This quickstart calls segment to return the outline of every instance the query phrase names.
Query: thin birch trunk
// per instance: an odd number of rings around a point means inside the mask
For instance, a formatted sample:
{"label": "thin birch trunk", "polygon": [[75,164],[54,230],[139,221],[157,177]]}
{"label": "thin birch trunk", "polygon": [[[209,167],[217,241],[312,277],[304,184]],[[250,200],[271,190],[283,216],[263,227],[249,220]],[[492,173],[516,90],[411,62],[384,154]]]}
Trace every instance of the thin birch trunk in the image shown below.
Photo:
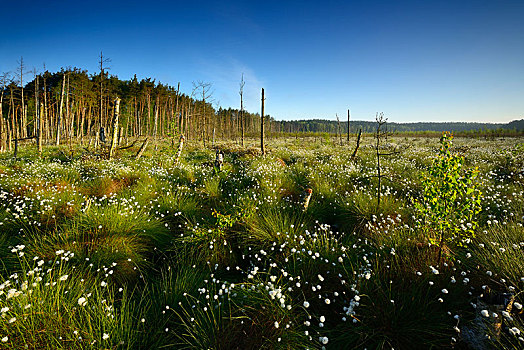
{"label": "thin birch trunk", "polygon": [[61,119],[63,111],[64,96],[65,90],[66,73],[64,73],[63,79],[61,96],[60,101],[59,113],[57,117],[56,134],[56,145],[59,146],[60,144],[60,133]]}
{"label": "thin birch trunk", "polygon": [[119,120],[120,100],[121,99],[117,97],[115,100],[114,117],[113,130],[112,141],[109,153],[109,159],[111,159],[115,150],[117,146],[119,125],[118,126]]}

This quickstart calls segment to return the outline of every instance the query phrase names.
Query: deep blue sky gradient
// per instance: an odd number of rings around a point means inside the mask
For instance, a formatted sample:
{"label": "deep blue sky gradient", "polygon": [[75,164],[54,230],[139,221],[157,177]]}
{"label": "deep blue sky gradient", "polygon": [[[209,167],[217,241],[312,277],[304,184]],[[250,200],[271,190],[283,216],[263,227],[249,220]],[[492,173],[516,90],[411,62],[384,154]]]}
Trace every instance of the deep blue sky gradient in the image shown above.
{"label": "deep blue sky gradient", "polygon": [[260,87],[266,90],[266,111],[277,119],[320,118],[334,119],[336,113],[345,118],[347,108],[351,108],[353,120],[373,120],[376,112],[383,111],[390,121],[476,121],[505,122],[524,117],[524,1],[428,1],[251,1],[223,2],[187,1],[27,1],[22,3],[1,1],[0,72],[14,71],[22,55],[28,69],[43,70],[43,63],[51,72],[67,66],[83,68],[96,74],[100,50],[112,60],[110,73],[123,79],[150,77],[175,86],[180,81],[183,92],[190,93],[193,81],[213,82],[215,99],[222,107],[239,106],[238,86],[241,74],[245,75],[246,109],[255,112],[260,110]]}

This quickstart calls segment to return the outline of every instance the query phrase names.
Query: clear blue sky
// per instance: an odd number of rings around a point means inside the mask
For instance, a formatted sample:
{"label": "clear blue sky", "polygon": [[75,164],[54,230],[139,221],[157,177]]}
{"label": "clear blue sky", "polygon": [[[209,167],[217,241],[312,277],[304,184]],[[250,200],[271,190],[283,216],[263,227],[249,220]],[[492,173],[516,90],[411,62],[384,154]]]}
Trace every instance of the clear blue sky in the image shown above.
{"label": "clear blue sky", "polygon": [[110,73],[123,79],[150,77],[174,86],[180,81],[183,92],[190,93],[193,81],[213,82],[215,99],[224,107],[239,105],[238,85],[242,72],[245,77],[246,108],[254,113],[260,109],[260,87],[266,88],[266,112],[277,119],[321,118],[334,119],[336,112],[345,119],[347,107],[351,109],[353,120],[373,120],[376,112],[384,112],[390,121],[402,122],[423,121],[475,121],[504,122],[524,118],[524,1],[459,1],[278,1],[212,2],[208,1],[50,1],[2,2],[2,31],[0,37],[0,72],[15,70],[21,55],[29,69],[43,70],[43,62],[51,72],[69,66],[84,68],[93,73],[97,71],[97,61],[101,50],[112,60]]}

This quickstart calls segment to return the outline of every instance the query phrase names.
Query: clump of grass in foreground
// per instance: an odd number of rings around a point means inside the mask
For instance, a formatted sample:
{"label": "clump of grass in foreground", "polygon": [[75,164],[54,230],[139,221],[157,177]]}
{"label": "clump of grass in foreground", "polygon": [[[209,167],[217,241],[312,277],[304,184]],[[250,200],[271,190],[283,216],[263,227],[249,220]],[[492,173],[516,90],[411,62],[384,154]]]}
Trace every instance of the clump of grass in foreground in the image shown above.
{"label": "clump of grass in foreground", "polygon": [[247,223],[247,231],[243,238],[248,245],[252,245],[267,249],[270,249],[273,243],[280,245],[286,242],[300,241],[300,236],[304,235],[309,223],[308,219],[302,212],[291,209],[285,209],[272,206],[263,206],[255,213],[248,218]]}
{"label": "clump of grass in foreground", "polygon": [[189,296],[182,308],[175,311],[182,328],[176,335],[180,347],[184,349],[278,349],[301,348],[315,347],[318,343],[301,328],[301,318],[307,318],[300,306],[292,301],[285,291],[286,287],[273,282],[257,279],[251,283],[233,284],[225,283],[221,286],[217,283],[210,283],[201,288],[198,296]]}
{"label": "clump of grass in foreground", "polygon": [[483,233],[479,233],[472,249],[475,262],[480,265],[483,269],[498,274],[506,280],[505,285],[520,289],[524,291],[524,230],[521,224],[511,222],[505,225],[495,224],[487,228]]}
{"label": "clump of grass in foreground", "polygon": [[428,279],[423,279],[416,282],[409,281],[389,280],[380,276],[376,276],[359,287],[361,294],[355,304],[356,314],[351,318],[345,319],[336,325],[330,334],[333,347],[339,349],[369,348],[378,349],[410,349],[419,348],[423,343],[425,348],[440,348],[449,346],[451,338],[454,334],[452,330],[452,318],[447,315],[442,304],[437,299],[441,291],[434,287],[428,287]]}
{"label": "clump of grass in foreground", "polygon": [[143,331],[143,335],[140,339],[137,348],[144,349],[155,349],[165,347],[173,347],[177,340],[176,334],[182,332],[180,321],[173,311],[181,310],[181,303],[185,303],[187,295],[195,295],[198,293],[197,289],[204,284],[204,281],[209,275],[203,267],[193,255],[189,252],[181,252],[154,280],[148,281],[145,287],[135,293],[140,296],[139,302],[139,309],[145,311],[141,316],[141,322],[144,326]]}
{"label": "clump of grass in foreground", "polygon": [[12,250],[19,258],[21,271],[2,279],[0,286],[0,304],[2,321],[0,325],[2,336],[1,346],[6,346],[10,349],[24,349],[28,348],[49,349],[65,348],[70,349],[101,348],[111,348],[119,346],[123,348],[132,348],[136,340],[136,327],[132,319],[128,296],[124,293],[117,294],[101,278],[93,278],[88,281],[79,276],[68,260],[74,256],[71,252],[57,251],[53,260],[44,261],[38,257],[31,259],[24,253],[24,246],[19,245]]}
{"label": "clump of grass in foreground", "polygon": [[134,209],[124,203],[113,203],[105,206],[94,203],[70,223],[58,234],[47,235],[35,234],[29,248],[33,254],[49,259],[53,257],[55,251],[62,250],[74,252],[75,256],[74,260],[78,262],[89,271],[101,268],[110,268],[112,272],[110,277],[120,283],[135,281],[145,268],[151,267],[149,260],[156,249],[165,249],[170,243],[170,237],[164,223],[152,217],[143,209]]}

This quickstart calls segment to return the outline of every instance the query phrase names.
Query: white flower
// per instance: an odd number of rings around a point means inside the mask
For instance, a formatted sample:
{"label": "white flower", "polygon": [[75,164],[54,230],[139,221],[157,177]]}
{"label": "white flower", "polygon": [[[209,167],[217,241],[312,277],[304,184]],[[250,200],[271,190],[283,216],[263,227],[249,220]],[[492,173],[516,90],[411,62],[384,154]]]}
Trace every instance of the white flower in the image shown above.
{"label": "white flower", "polygon": [[319,322],[325,322],[325,316],[320,316],[319,320],[321,321]]}
{"label": "white flower", "polygon": [[303,305],[304,305],[305,308],[308,308],[310,304],[309,303],[308,301],[304,301]]}
{"label": "white flower", "polygon": [[102,339],[105,340],[109,338],[109,334],[105,333],[104,332]]}
{"label": "white flower", "polygon": [[446,289],[442,289],[442,293],[447,294],[448,294],[448,290]]}
{"label": "white flower", "polygon": [[68,279],[68,275],[64,275],[59,278],[60,281],[64,281]]}
{"label": "white flower", "polygon": [[275,328],[279,328],[279,324],[278,321],[274,321],[276,322],[274,324]]}
{"label": "white flower", "polygon": [[519,310],[522,309],[522,304],[518,303],[519,302],[514,302],[513,306]]}
{"label": "white flower", "polygon": [[5,312],[9,311],[9,307],[5,307],[0,310],[1,313],[5,313]]}
{"label": "white flower", "polygon": [[328,342],[328,337],[319,337],[319,341],[323,344],[326,345]]}
{"label": "white flower", "polygon": [[7,342],[8,341],[8,337],[6,336],[2,338],[1,341],[3,342]]}
{"label": "white flower", "polygon": [[323,275],[322,277],[319,273],[317,277],[318,277],[318,278],[321,282],[324,281]]}
{"label": "white flower", "polygon": [[514,327],[512,328],[510,328],[509,331],[511,334],[517,336],[515,335],[520,335],[521,331],[518,328]]}
{"label": "white flower", "polygon": [[107,284],[104,280],[103,282],[102,280],[101,285],[103,287],[107,286]]}
{"label": "white flower", "polygon": [[81,306],[85,306],[87,303],[87,299],[84,297],[82,297],[78,299],[78,304]]}
{"label": "white flower", "polygon": [[485,317],[489,317],[489,313],[488,311],[484,309],[484,310],[481,311],[481,315]]}

